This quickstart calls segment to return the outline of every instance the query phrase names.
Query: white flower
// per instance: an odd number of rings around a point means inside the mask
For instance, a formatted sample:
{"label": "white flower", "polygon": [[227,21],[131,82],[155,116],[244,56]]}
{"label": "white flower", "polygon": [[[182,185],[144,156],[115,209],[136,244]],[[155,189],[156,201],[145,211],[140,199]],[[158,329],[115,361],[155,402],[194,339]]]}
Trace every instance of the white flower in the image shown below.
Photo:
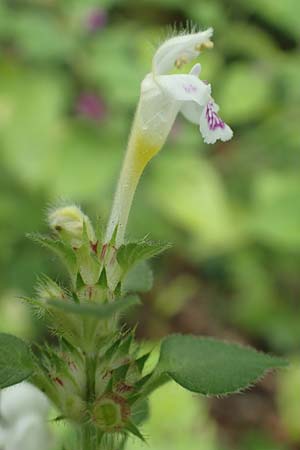
{"label": "white flower", "polygon": [[130,209],[138,181],[146,165],[158,152],[162,147],[174,123],[176,116],[180,112],[190,121],[197,124],[206,143],[214,143],[219,139],[223,141],[229,140],[233,134],[229,126],[224,123],[218,115],[218,107],[211,95],[211,88],[210,84],[199,79],[201,68],[199,63],[194,66],[189,74],[169,73],[174,69],[179,69],[197,57],[203,49],[214,47],[210,39],[213,31],[210,27],[207,31],[179,35],[167,40],[157,49],[152,62],[152,71],[146,75],[142,83],[140,97],[131,134],[110,217],[106,233],[106,243],[110,242],[115,232],[115,244],[118,248],[123,242]]}
{"label": "white flower", "polygon": [[0,399],[0,446],[1,450],[48,450],[49,446],[49,433],[47,425],[47,418],[50,405],[48,400],[44,394],[31,384],[26,382],[21,383],[1,390]]}
{"label": "white flower", "polygon": [[178,36],[168,40],[160,46],[154,56],[152,66],[152,72],[148,74],[142,83],[140,103],[137,115],[137,120],[143,134],[149,134],[152,140],[159,145],[163,144],[179,111],[189,120],[199,125],[201,133],[206,143],[213,143],[219,139],[223,141],[229,140],[232,136],[232,130],[218,117],[218,107],[211,96],[211,85],[198,79],[201,69],[201,64],[196,64],[188,74],[168,74],[173,68],[180,68],[185,64],[196,58],[204,48],[212,47],[211,37],[213,31],[210,27],[207,31]]}

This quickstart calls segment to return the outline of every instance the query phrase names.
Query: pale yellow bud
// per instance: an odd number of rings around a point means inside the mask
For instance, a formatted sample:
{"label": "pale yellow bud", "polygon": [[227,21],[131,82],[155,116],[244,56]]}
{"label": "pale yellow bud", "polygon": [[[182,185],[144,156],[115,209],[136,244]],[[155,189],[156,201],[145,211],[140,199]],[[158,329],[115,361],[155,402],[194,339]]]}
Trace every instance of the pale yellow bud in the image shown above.
{"label": "pale yellow bud", "polygon": [[60,235],[61,238],[71,244],[73,248],[78,248],[82,246],[83,232],[84,226],[85,226],[87,235],[90,242],[94,243],[96,240],[95,233],[88,217],[81,210],[81,209],[74,205],[69,206],[61,207],[51,211],[48,216],[48,221],[51,228]]}

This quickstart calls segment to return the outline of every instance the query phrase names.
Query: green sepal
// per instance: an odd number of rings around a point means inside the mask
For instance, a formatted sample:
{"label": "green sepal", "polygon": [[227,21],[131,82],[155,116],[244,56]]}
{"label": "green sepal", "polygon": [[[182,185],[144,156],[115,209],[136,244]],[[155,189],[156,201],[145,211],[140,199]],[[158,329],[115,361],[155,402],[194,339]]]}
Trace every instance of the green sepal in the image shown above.
{"label": "green sepal", "polygon": [[144,437],[141,432],[140,432],[138,428],[132,421],[128,421],[126,424],[126,425],[125,429],[135,436],[142,440],[143,442],[147,442],[146,441]]}
{"label": "green sepal", "polygon": [[140,373],[142,373],[146,362],[151,354],[151,352],[149,352],[145,354],[137,359],[136,360],[135,362]]}
{"label": "green sepal", "polygon": [[108,284],[106,272],[106,270],[104,266],[103,268],[100,275],[98,282],[98,285],[103,288],[107,288]]}
{"label": "green sepal", "polygon": [[132,363],[127,363],[125,364],[120,366],[113,371],[113,381],[115,384],[119,382],[120,381],[124,381],[127,373],[131,364]]}
{"label": "green sepal", "polygon": [[93,285],[97,283],[101,274],[102,266],[94,253],[91,248],[91,243],[88,236],[86,224],[83,222],[82,244],[75,252],[78,263],[79,272],[83,281],[87,285]]}
{"label": "green sepal", "polygon": [[54,252],[62,261],[65,265],[69,273],[73,286],[75,286],[78,269],[78,266],[75,253],[71,247],[66,245],[62,240],[54,239],[48,236],[37,233],[28,233],[27,236],[29,238],[33,241],[41,245],[42,246],[47,248]]}
{"label": "green sepal", "polygon": [[287,362],[283,359],[259,352],[251,348],[216,340],[212,338],[177,335],[173,335],[164,339],[161,346],[160,359],[158,365],[157,370],[167,374],[175,381],[183,387],[193,392],[201,393],[207,395],[224,395],[241,391],[249,387],[262,378],[266,371],[287,366]]}
{"label": "green sepal", "polygon": [[104,394],[111,393],[113,390],[114,382],[113,377],[110,377],[109,381],[108,382],[104,391]]}
{"label": "green sepal", "polygon": [[154,373],[150,373],[141,378],[140,380],[135,383],[134,388],[138,391],[143,389],[143,388],[148,382],[151,378],[153,374]]}
{"label": "green sepal", "polygon": [[132,330],[122,341],[120,344],[117,354],[119,357],[126,356],[130,353],[130,349],[132,344],[134,340],[134,333]]}
{"label": "green sepal", "polygon": [[122,340],[122,339],[120,336],[105,352],[104,357],[104,359],[106,363],[110,361],[115,355],[119,347]]}

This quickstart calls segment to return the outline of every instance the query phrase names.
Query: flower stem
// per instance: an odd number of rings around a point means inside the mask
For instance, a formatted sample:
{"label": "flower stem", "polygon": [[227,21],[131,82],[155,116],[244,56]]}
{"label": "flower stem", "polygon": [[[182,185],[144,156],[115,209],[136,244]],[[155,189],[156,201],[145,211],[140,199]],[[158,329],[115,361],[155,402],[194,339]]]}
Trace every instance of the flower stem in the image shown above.
{"label": "flower stem", "polygon": [[87,403],[91,403],[94,401],[95,397],[95,373],[97,361],[96,360],[96,356],[93,354],[86,354],[85,358],[86,374],[86,397]]}
{"label": "flower stem", "polygon": [[[99,431],[92,423],[86,423],[81,426],[79,430],[79,434],[80,450],[101,450],[101,435]],[[95,381],[96,359],[96,355],[92,354],[86,354],[85,358],[86,376],[86,400],[87,404],[92,404],[95,399]]]}

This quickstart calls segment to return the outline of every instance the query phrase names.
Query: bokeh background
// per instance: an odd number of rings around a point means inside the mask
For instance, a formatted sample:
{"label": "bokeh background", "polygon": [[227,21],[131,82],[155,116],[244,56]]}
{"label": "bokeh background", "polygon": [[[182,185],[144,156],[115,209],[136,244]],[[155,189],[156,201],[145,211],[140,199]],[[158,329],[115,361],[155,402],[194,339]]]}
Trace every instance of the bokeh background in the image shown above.
{"label": "bokeh background", "polygon": [[[152,418],[144,427],[151,448],[158,450],[300,450],[300,161],[300,0],[30,0],[0,0],[0,329],[27,339],[40,339],[45,333],[44,327],[19,300],[18,296],[31,294],[38,274],[44,272],[61,279],[55,260],[25,238],[27,232],[46,230],[45,213],[47,206],[61,198],[81,204],[85,211],[105,224],[143,77],[149,71],[154,48],[169,32],[169,25],[191,22],[203,27],[214,26],[215,49],[201,55],[202,77],[212,82],[214,97],[221,106],[222,116],[234,129],[235,137],[230,143],[205,146],[196,127],[179,118],[164,149],[149,165],[139,187],[130,219],[129,237],[142,237],[148,233],[152,239],[170,241],[175,245],[167,254],[153,262],[155,282],[137,316],[128,318],[133,324],[139,319],[138,337],[155,342],[168,333],[177,332],[209,335],[250,344],[261,350],[288,356],[292,362],[290,370],[270,375],[256,387],[243,395],[214,400],[195,396],[171,384],[158,391],[151,400]],[[141,449],[141,444],[131,442],[132,449]]]}

